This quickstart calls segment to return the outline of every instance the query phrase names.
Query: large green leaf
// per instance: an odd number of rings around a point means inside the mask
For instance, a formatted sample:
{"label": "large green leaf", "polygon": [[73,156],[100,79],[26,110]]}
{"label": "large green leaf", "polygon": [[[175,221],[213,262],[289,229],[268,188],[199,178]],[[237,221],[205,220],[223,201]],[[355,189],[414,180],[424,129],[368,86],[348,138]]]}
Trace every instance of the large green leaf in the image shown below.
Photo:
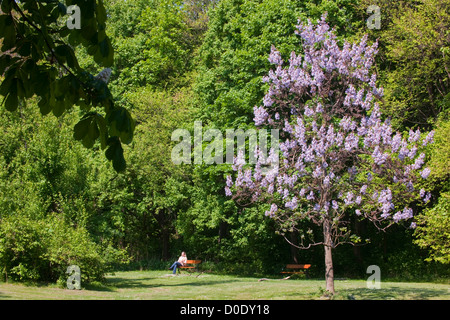
{"label": "large green leaf", "polygon": [[124,171],[126,167],[126,163],[123,154],[123,149],[119,140],[117,137],[113,137],[109,139],[108,140],[108,147],[105,153],[107,159],[111,160],[113,164],[114,169],[118,172],[120,172]]}
{"label": "large green leaf", "polygon": [[87,135],[89,126],[91,121],[92,120],[88,117],[80,120],[74,127],[74,139],[79,140],[81,140]]}
{"label": "large green leaf", "polygon": [[47,97],[43,96],[41,99],[38,103],[39,108],[42,115],[46,115],[52,111],[52,107],[49,102]]}
{"label": "large green leaf", "polygon": [[8,95],[5,102],[5,107],[8,111],[12,111],[11,112],[16,110],[18,106],[18,99],[17,94],[11,92]]}

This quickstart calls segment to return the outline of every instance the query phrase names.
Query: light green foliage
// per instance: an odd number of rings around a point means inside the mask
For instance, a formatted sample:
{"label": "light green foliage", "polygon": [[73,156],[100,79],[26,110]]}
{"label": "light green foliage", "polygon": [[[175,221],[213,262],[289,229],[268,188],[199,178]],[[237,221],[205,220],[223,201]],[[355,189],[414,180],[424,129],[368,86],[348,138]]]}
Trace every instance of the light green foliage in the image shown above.
{"label": "light green foliage", "polygon": [[141,15],[140,27],[149,35],[145,43],[146,47],[143,53],[143,57],[146,62],[141,72],[147,75],[150,83],[162,82],[178,77],[185,71],[189,61],[189,44],[185,43],[188,30],[184,21],[185,17],[181,7],[181,1],[154,1],[151,6],[146,8]]}
{"label": "light green foliage", "polygon": [[415,233],[417,238],[414,242],[423,248],[429,249],[429,257],[425,260],[429,261],[433,260],[445,264],[450,264],[450,194],[446,192],[440,195],[438,203],[432,208],[425,210],[418,218],[419,223]]}
{"label": "light green foliage", "polygon": [[245,123],[252,122],[253,105],[259,105],[264,94],[264,87],[261,80],[269,65],[267,58],[270,51],[271,45],[275,45],[285,54],[289,54],[298,41],[293,33],[297,20],[300,15],[300,2],[288,1],[225,1],[219,2],[212,12],[207,32],[199,54],[200,59],[198,76],[196,84],[196,91],[200,99],[200,117],[213,123],[219,128],[233,128]]}
{"label": "light green foliage", "polygon": [[0,270],[4,278],[19,280],[55,281],[66,277],[64,273],[69,264],[78,264],[82,269],[82,279],[86,282],[100,280],[111,265],[127,261],[123,251],[113,248],[108,240],[94,242],[91,229],[96,221],[93,200],[96,191],[94,182],[99,178],[98,168],[103,167],[102,176],[116,174],[98,150],[87,149],[72,139],[72,128],[77,119],[77,114],[68,112],[59,118],[42,116],[36,108],[29,108],[25,117],[23,108],[15,112],[1,111],[0,128],[9,134],[2,135],[0,142],[1,157],[0,202],[0,230],[2,242],[0,252]]}
{"label": "light green foliage", "polygon": [[[298,51],[300,44],[299,38],[294,32],[299,19],[318,19],[324,11],[328,11],[331,20],[336,23],[341,35],[354,32],[350,27],[353,18],[354,5],[349,1],[310,1],[306,2],[286,0],[279,1],[269,0],[224,0],[219,2],[210,13],[210,19],[203,43],[199,50],[197,74],[194,86],[195,97],[198,101],[197,115],[196,120],[202,120],[204,130],[211,128],[220,129],[225,137],[225,129],[241,129],[245,130],[254,128],[253,119],[253,107],[261,105],[267,87],[263,84],[262,79],[271,67],[268,58],[272,45],[276,46],[287,62],[293,49]],[[203,254],[231,263],[241,263],[255,261],[254,270],[271,270],[277,261],[285,259],[286,251],[282,251],[284,238],[274,234],[274,227],[264,216],[262,208],[248,208],[240,211],[232,201],[224,195],[225,178],[231,171],[231,165],[196,166],[194,174],[193,204],[179,219],[180,231],[188,242],[188,247],[195,247],[197,252],[203,248]],[[268,251],[275,259],[265,261]]]}
{"label": "light green foliage", "polygon": [[98,235],[107,234],[117,243],[124,245],[129,245],[129,252],[138,260],[148,258],[150,254],[159,254],[161,249],[163,258],[169,258],[169,245],[170,237],[174,232],[174,226],[178,212],[188,204],[185,190],[189,172],[186,168],[174,165],[171,159],[171,137],[172,131],[181,126],[189,116],[187,108],[187,101],[190,97],[189,93],[185,91],[176,92],[172,96],[164,92],[144,88],[128,94],[127,98],[134,104],[133,112],[136,116],[137,123],[135,140],[125,150],[129,165],[124,175],[105,179],[99,186],[106,187],[99,191],[98,210],[108,216],[109,222],[99,226]]}
{"label": "light green foliage", "polygon": [[434,206],[426,208],[418,217],[418,226],[415,232],[416,238],[414,242],[421,247],[429,249],[429,256],[426,261],[433,260],[445,264],[450,263],[450,202],[450,156],[450,121],[441,120],[437,124],[434,139],[435,141],[430,151],[431,155],[429,165],[432,169],[428,183],[435,187],[436,200]]}
{"label": "light green foliage", "polygon": [[450,186],[449,184],[450,172],[450,120],[441,120],[436,123],[436,127],[434,137],[434,142],[430,149],[431,149],[431,158],[429,164],[432,169],[430,176],[435,181],[440,180],[447,184],[447,187],[443,187],[448,190]]}
{"label": "light green foliage", "polygon": [[393,123],[398,127],[404,126],[409,127],[419,125],[423,127],[436,120],[440,112],[444,111],[448,112],[450,81],[450,35],[448,27],[450,23],[450,1],[446,0],[394,1],[379,0],[375,1],[363,0],[360,6],[363,11],[369,5],[377,5],[381,8],[382,20],[380,30],[362,30],[362,32],[368,33],[379,40],[380,48],[378,59],[380,84],[384,87],[385,92],[384,103],[385,113],[392,117]]}
{"label": "light green foliage", "polygon": [[68,265],[75,264],[80,267],[82,280],[86,282],[102,279],[107,267],[105,260],[101,258],[99,245],[93,243],[84,227],[74,228],[65,223],[61,217],[55,216],[49,216],[44,219],[35,220],[22,216],[13,216],[0,218],[0,260],[2,268],[1,273],[4,279],[52,281],[65,278],[65,272]]}

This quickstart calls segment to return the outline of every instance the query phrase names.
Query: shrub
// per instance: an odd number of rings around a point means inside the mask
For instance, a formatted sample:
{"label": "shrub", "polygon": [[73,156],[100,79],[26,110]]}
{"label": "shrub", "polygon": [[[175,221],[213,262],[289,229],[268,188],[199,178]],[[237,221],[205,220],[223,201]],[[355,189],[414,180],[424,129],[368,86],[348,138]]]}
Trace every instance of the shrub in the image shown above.
{"label": "shrub", "polygon": [[[67,266],[78,265],[81,270],[81,278],[82,282],[102,281],[111,259],[110,249],[108,261],[102,256],[104,250],[90,239],[88,232],[84,227],[73,227],[64,222],[58,215],[52,215],[42,220],[35,220],[22,216],[14,215],[0,219],[0,270],[6,280],[25,281],[43,281],[65,283]],[[117,258],[117,254],[113,257]]]}

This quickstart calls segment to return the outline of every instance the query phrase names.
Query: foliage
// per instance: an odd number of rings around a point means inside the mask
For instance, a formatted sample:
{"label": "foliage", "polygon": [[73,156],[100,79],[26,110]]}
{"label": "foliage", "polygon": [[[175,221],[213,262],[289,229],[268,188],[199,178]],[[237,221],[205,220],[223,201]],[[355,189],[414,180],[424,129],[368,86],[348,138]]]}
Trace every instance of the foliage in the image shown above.
{"label": "foliage", "polygon": [[99,166],[95,163],[103,163],[106,172],[114,172],[98,151],[89,150],[74,141],[72,137],[72,128],[77,119],[77,114],[69,112],[58,118],[41,115],[37,109],[27,110],[27,117],[23,115],[24,109],[13,112],[2,110],[0,126],[7,134],[3,135],[0,143],[2,154],[0,160],[2,176],[0,186],[0,215],[3,241],[1,267],[3,274],[10,279],[23,280],[55,281],[66,278],[64,273],[70,264],[78,264],[81,268],[83,282],[99,281],[110,267],[127,261],[122,250],[112,247],[108,240],[94,241],[91,228],[95,219],[89,199],[93,198],[95,190],[92,180]]}
{"label": "foliage", "polygon": [[306,16],[319,17],[326,10],[330,10],[329,15],[339,30],[344,30],[352,20],[354,8],[351,1],[335,1],[306,2],[285,0],[281,1],[267,0],[250,0],[230,1],[226,0],[219,2],[212,12],[205,38],[199,52],[199,58],[198,77],[196,81],[195,89],[199,99],[199,118],[214,124],[216,128],[236,128],[243,124],[251,124],[253,106],[259,104],[267,87],[261,85],[261,80],[269,66],[267,58],[272,45],[276,46],[283,56],[288,56],[293,49],[298,47],[299,41],[294,32],[298,19]]}
{"label": "foliage", "polygon": [[450,2],[445,0],[395,1],[375,0],[364,0],[359,3],[361,11],[365,10],[369,5],[378,5],[381,10],[381,30],[367,30],[373,39],[378,38],[380,45],[380,53],[378,59],[380,84],[385,88],[385,94],[383,108],[384,113],[390,115],[395,127],[410,127],[419,126],[423,128],[430,128],[430,123],[436,120],[441,112],[448,112],[450,80],[450,34],[448,28],[450,21]]}
{"label": "foliage", "polygon": [[[80,45],[84,46],[97,63],[107,68],[113,65],[114,58],[110,40],[105,32],[107,15],[102,1],[67,1],[67,5],[78,5],[80,12],[80,28],[69,29],[66,24],[60,25],[67,12],[67,6],[58,1],[49,1],[45,2],[2,0],[0,22],[2,41],[0,64],[0,74],[5,76],[0,87],[0,95],[4,96],[3,103],[7,110],[14,111],[34,95],[40,98],[38,105],[42,114],[52,113],[58,117],[77,104],[85,113],[74,129],[74,139],[81,140],[86,147],[91,148],[96,140],[100,139],[102,149],[106,149],[106,157],[113,162],[114,168],[121,172],[125,166],[121,143],[130,143],[133,133],[133,121],[129,112],[123,107],[117,106],[102,76],[94,77],[80,67],[73,47]],[[98,108],[104,109],[101,114]]]}
{"label": "foliage", "polygon": [[206,27],[205,8],[197,7],[200,3],[207,7],[209,1],[183,1],[183,5],[178,1],[154,0],[139,0],[137,1],[106,1],[105,6],[110,15],[108,27],[108,31],[112,36],[112,44],[115,54],[115,63],[111,83],[111,90],[119,95],[136,88],[149,86],[159,89],[177,87],[185,84],[185,74],[193,70],[193,54],[201,42],[203,32]]}
{"label": "foliage", "polygon": [[439,202],[432,208],[425,210],[419,218],[419,223],[416,232],[417,240],[416,238],[415,243],[424,248],[430,248],[430,256],[425,260],[429,261],[433,260],[445,264],[450,263],[450,219],[449,215],[450,211],[450,195],[448,192],[440,194]]}
{"label": "foliage", "polygon": [[[323,240],[317,241],[309,231],[297,229],[301,234],[301,247],[307,248],[319,244],[325,246],[325,255],[327,290],[334,292],[331,250],[343,242],[357,243],[361,240],[350,232],[346,212],[352,210],[358,217],[369,219],[381,230],[392,224],[413,218],[412,209],[406,206],[418,197],[413,186],[419,175],[426,180],[431,169],[422,167],[425,162],[425,153],[417,154],[425,146],[432,141],[433,131],[420,141],[420,131],[410,131],[407,138],[398,133],[394,133],[388,120],[383,122],[376,99],[382,96],[382,90],[376,86],[376,73],[370,74],[377,44],[369,46],[364,36],[359,43],[344,42],[342,49],[337,44],[336,36],[330,31],[324,15],[316,27],[310,22],[298,26],[298,34],[302,37],[303,55],[291,54],[288,65],[284,65],[280,52],[273,47],[268,60],[276,67],[263,80],[271,85],[263,101],[264,106],[254,108],[254,121],[257,126],[264,125],[279,129],[282,140],[279,146],[281,153],[279,161],[278,150],[272,147],[268,156],[262,149],[256,149],[257,162],[254,170],[244,168],[245,160],[242,153],[235,159],[234,170],[238,172],[235,182],[228,176],[226,191],[228,195],[232,195],[230,187],[234,186],[237,190],[235,197],[240,203],[267,202],[272,204],[266,215],[276,219],[283,228],[295,229],[297,221],[308,220],[323,228]],[[431,195],[421,188],[420,194],[427,203]],[[303,246],[304,241],[313,243]]]}
{"label": "foliage", "polygon": [[183,91],[171,94],[149,88],[143,88],[133,92],[128,93],[127,97],[133,104],[133,112],[136,116],[136,134],[134,140],[125,150],[129,165],[123,174],[119,175],[109,174],[102,175],[94,185],[93,196],[95,203],[95,211],[102,219],[93,219],[92,233],[98,238],[106,237],[112,241],[116,246],[127,249],[130,255],[137,261],[150,259],[155,256],[169,259],[169,245],[173,234],[178,213],[186,207],[188,201],[185,190],[188,183],[189,172],[182,168],[173,164],[171,160],[171,135],[173,131],[184,123],[189,115],[187,108],[187,102],[190,97],[189,92]]}
{"label": "foliage", "polygon": [[49,281],[54,282],[60,279],[66,279],[65,271],[69,265],[78,265],[81,270],[82,282],[101,281],[107,268],[106,262],[101,256],[99,246],[92,241],[86,229],[81,227],[75,228],[69,226],[59,216],[50,216],[44,219],[35,220],[22,216],[12,216],[1,219],[0,228],[0,259],[2,267],[2,273],[6,279],[33,281]]}
{"label": "foliage", "polygon": [[414,242],[423,248],[428,248],[430,253],[427,261],[436,261],[445,264],[450,263],[449,241],[450,219],[449,215],[450,209],[449,193],[450,189],[450,182],[449,178],[450,172],[449,148],[450,144],[450,121],[440,120],[436,126],[435,142],[431,151],[431,158],[429,163],[433,170],[430,176],[430,182],[438,192],[434,206],[423,211],[418,218],[418,227],[415,233],[416,238]]}
{"label": "foliage", "polygon": [[[293,49],[299,57],[306,52],[300,37],[294,33],[298,20],[319,19],[325,11],[340,49],[346,41],[357,42],[368,32],[367,43],[378,42],[374,71],[377,75],[377,85],[384,87],[384,97],[379,102],[380,110],[405,140],[421,131],[419,143],[433,128],[435,143],[415,152],[424,153],[431,171],[429,178],[414,185],[416,191],[425,190],[426,204],[418,197],[411,197],[418,231],[395,224],[382,232],[356,212],[367,214],[381,204],[367,196],[363,209],[345,205],[346,194],[335,200],[344,206],[341,230],[355,246],[339,246],[333,250],[335,276],[366,277],[367,265],[378,264],[385,275],[423,280],[446,274],[445,256],[442,234],[436,233],[446,222],[448,183],[448,53],[448,1],[326,0],[205,0],[169,1],[165,0],[27,1],[2,0],[0,15],[0,89],[2,94],[0,116],[0,229],[3,233],[0,269],[10,279],[44,279],[63,282],[66,264],[75,261],[88,271],[82,281],[94,281],[111,268],[163,268],[183,250],[189,257],[204,260],[204,267],[215,272],[243,274],[279,274],[280,268],[288,262],[311,263],[312,277],[324,277],[324,247],[318,246],[306,251],[297,249],[307,237],[323,231],[309,220],[281,225],[263,213],[271,209],[269,202],[243,208],[225,195],[226,177],[234,172],[230,164],[173,164],[171,157],[174,129],[186,129],[192,135],[194,121],[202,121],[203,129],[255,129],[254,108],[269,100],[265,96],[271,84],[261,82],[272,64],[267,59],[274,44],[286,66]],[[393,200],[403,198],[401,182],[373,177],[372,189],[392,190]],[[381,29],[367,29],[367,7],[374,4],[381,7]],[[81,29],[67,29],[69,4],[78,4],[81,10]],[[372,167],[360,169],[353,182],[360,187]],[[310,117],[304,124],[305,128],[314,127]],[[373,163],[372,153],[361,160]],[[20,229],[20,237],[14,237],[14,227]],[[332,125],[338,129],[339,120],[336,116]],[[291,134],[283,131],[282,142]],[[341,179],[350,178],[350,173],[344,172]],[[203,140],[203,151],[211,145]]]}
{"label": "foliage", "polygon": [[435,142],[432,147],[430,151],[430,160],[429,164],[433,169],[430,175],[430,179],[432,183],[440,188],[448,191],[450,186],[449,184],[450,172],[449,170],[450,166],[450,160],[448,156],[450,153],[450,120],[443,118],[436,122],[435,128]]}

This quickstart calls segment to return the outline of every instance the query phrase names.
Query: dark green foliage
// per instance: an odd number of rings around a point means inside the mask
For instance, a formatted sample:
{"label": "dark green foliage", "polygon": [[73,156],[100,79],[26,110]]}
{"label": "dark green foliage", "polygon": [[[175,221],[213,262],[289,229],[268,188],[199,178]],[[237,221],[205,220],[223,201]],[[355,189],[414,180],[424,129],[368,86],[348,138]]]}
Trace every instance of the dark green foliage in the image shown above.
{"label": "dark green foliage", "polygon": [[[83,136],[83,145],[91,147],[100,136],[103,149],[108,147],[108,159],[112,161],[116,170],[123,170],[125,166],[121,144],[130,142],[133,134],[132,117],[124,108],[116,105],[105,83],[84,71],[79,64],[73,48],[82,45],[98,65],[109,68],[114,63],[114,52],[109,38],[106,33],[106,10],[102,1],[66,1],[66,5],[58,1],[49,2],[1,0],[1,45],[0,73],[4,78],[0,87],[0,95],[4,96],[3,102],[7,111],[14,111],[35,95],[40,98],[38,105],[43,115],[51,112],[58,117],[77,104],[87,113],[93,107],[103,107],[103,114],[97,113],[97,117],[107,119],[99,121],[103,123],[99,127],[96,122],[89,127],[78,126],[76,136]],[[80,11],[79,19],[80,28],[69,29],[65,22],[67,9],[69,5],[77,5]],[[125,124],[117,126],[117,120]]]}
{"label": "dark green foliage", "polygon": [[294,32],[299,19],[318,19],[326,10],[329,14],[330,19],[335,24],[341,35],[347,35],[354,31],[347,27],[353,22],[355,8],[351,1],[313,1],[309,2],[285,0],[280,1],[268,0],[250,0],[230,1],[226,0],[219,2],[215,8],[210,14],[210,20],[203,44],[199,52],[199,59],[198,76],[195,87],[196,92],[199,98],[199,118],[212,122],[217,128],[234,128],[244,124],[253,124],[253,107],[260,105],[267,87],[262,83],[262,77],[266,75],[271,66],[268,61],[268,57],[272,44],[280,51],[285,59],[289,59],[290,53],[300,45],[299,38]]}

